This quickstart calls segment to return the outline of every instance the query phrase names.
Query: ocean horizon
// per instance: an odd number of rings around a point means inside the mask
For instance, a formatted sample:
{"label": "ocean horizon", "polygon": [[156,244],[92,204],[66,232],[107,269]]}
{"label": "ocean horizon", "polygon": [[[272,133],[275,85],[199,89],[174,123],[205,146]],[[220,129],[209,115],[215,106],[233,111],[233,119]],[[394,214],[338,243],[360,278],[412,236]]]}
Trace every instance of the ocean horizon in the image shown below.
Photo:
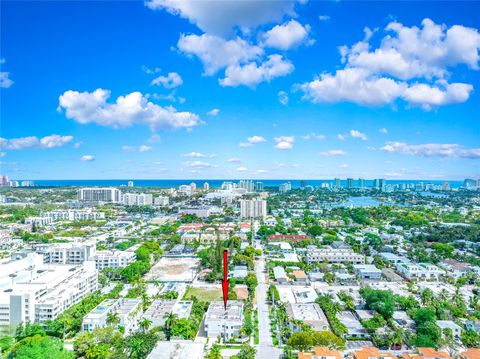
{"label": "ocean horizon", "polygon": [[[203,185],[204,182],[208,182],[211,188],[220,188],[223,182],[237,182],[242,179],[136,179],[71,179],[69,180],[33,180],[35,187],[77,187],[100,186],[105,186],[116,187],[127,186],[129,181],[133,181],[135,187],[159,187],[166,188],[177,187],[184,184],[189,184],[193,182],[199,187]],[[263,182],[265,187],[277,187],[281,184],[287,182],[291,182],[293,188],[300,188],[302,183],[309,186],[318,187],[324,182],[333,183],[334,179],[312,179],[308,180],[274,179],[256,179],[252,182]],[[386,184],[398,184],[403,183],[407,184],[424,183],[440,185],[447,181],[452,188],[462,187],[463,181],[455,180],[419,180],[386,180]],[[373,180],[365,180],[366,187],[371,187],[373,184]],[[341,184],[344,188],[348,182],[345,180],[341,180]],[[358,179],[354,179],[355,186],[358,184]],[[17,180],[20,182],[24,180]]]}

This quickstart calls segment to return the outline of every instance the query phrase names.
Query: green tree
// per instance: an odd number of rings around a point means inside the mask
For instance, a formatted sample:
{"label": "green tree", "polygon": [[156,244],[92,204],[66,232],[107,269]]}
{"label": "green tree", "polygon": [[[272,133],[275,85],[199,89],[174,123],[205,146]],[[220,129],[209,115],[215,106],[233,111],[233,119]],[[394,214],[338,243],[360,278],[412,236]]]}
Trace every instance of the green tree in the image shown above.
{"label": "green tree", "polygon": [[18,342],[11,351],[12,357],[20,359],[34,359],[38,358],[61,359],[70,359],[74,357],[72,352],[63,349],[63,345],[61,341],[57,339],[52,339],[48,337],[37,334],[30,337],[27,337]]}

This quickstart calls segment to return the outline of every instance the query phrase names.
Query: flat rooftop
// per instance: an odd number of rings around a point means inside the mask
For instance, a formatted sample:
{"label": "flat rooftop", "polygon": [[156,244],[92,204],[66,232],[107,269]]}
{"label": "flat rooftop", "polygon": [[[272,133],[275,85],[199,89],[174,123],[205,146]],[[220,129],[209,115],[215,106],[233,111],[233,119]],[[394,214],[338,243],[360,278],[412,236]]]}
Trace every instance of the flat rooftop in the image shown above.
{"label": "flat rooftop", "polygon": [[226,310],[225,310],[223,301],[215,301],[211,302],[206,314],[205,320],[228,319],[232,320],[233,319],[239,319],[239,320],[243,318],[243,304],[241,301],[237,301],[229,300],[227,302],[227,306]]}

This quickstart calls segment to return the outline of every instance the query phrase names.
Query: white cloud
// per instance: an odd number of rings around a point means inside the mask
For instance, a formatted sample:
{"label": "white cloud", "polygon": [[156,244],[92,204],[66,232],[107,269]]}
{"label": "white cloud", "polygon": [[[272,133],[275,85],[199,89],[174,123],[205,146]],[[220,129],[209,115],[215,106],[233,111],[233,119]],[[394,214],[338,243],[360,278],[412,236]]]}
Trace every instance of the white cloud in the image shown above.
{"label": "white cloud", "polygon": [[238,37],[231,40],[226,40],[220,37],[206,34],[198,35],[181,35],[177,45],[180,50],[186,54],[196,56],[202,61],[206,75],[213,75],[219,70],[228,66],[233,66],[239,63],[256,59],[263,54],[263,49],[257,46],[251,45],[246,41]]}
{"label": "white cloud", "polygon": [[81,141],[77,142],[73,145],[74,150],[75,149],[77,149],[81,147],[82,143]]}
{"label": "white cloud", "polygon": [[145,145],[141,145],[139,148],[139,152],[141,153],[146,152],[152,150],[152,147],[150,146]]}
{"label": "white cloud", "polygon": [[211,167],[211,164],[207,162],[199,161],[193,161],[195,162],[191,162],[187,163],[187,167],[200,168],[206,168]]}
{"label": "white cloud", "polygon": [[244,85],[253,88],[262,82],[268,82],[277,77],[286,76],[294,70],[294,66],[290,61],[286,60],[279,54],[269,55],[267,61],[261,62],[259,66],[256,62],[250,62],[243,65],[234,65],[227,67],[225,74],[225,78],[219,80],[220,85],[226,87],[236,87],[240,85]]}
{"label": "white cloud", "polygon": [[160,128],[189,128],[199,125],[201,122],[196,114],[189,112],[178,112],[173,106],[162,107],[147,100],[147,98],[139,92],[134,92],[124,96],[119,96],[115,103],[107,103],[107,99],[111,96],[109,90],[98,89],[93,92],[81,92],[70,90],[59,96],[59,109],[64,109],[66,112],[66,117],[74,120],[82,124],[95,123],[99,125],[121,128],[129,127],[136,124],[146,124],[153,130]]}
{"label": "white cloud", "polygon": [[150,68],[144,65],[142,67],[142,71],[146,73],[147,74],[155,74],[160,72],[161,70],[162,69],[158,67],[154,68]]}
{"label": "white cloud", "polygon": [[247,138],[247,142],[241,143],[238,145],[241,147],[250,147],[254,145],[259,143],[266,142],[266,139],[262,136],[255,135]]}
{"label": "white cloud", "polygon": [[0,138],[0,149],[15,150],[20,150],[34,148],[43,148],[43,149],[59,147],[63,146],[73,140],[73,136],[49,135],[51,136],[46,136],[39,139],[35,136],[9,139],[4,138]]}
{"label": "white cloud", "polygon": [[161,141],[161,137],[157,134],[152,134],[148,139],[147,141],[150,143],[154,143],[159,142]]}
{"label": "white cloud", "polygon": [[268,173],[268,170],[263,169],[259,169],[258,168],[257,173],[261,174],[266,173]]}
{"label": "white cloud", "polygon": [[193,151],[192,152],[186,153],[181,156],[183,157],[200,158],[206,157],[206,155],[202,153]]}
{"label": "white cloud", "polygon": [[365,141],[368,140],[368,137],[363,133],[357,130],[352,130],[354,129],[350,130],[350,135],[354,138],[358,138]]}
{"label": "white cloud", "polygon": [[234,157],[234,158],[227,159],[229,160],[226,162],[233,163],[241,163],[242,161],[238,158]]}
{"label": "white cloud", "polygon": [[286,92],[284,91],[279,91],[278,94],[278,100],[281,104],[286,105],[288,104],[289,100],[289,98]]}
{"label": "white cloud", "polygon": [[12,86],[14,82],[14,81],[9,78],[9,72],[0,72],[0,88],[8,88]]}
{"label": "white cloud", "polygon": [[237,168],[236,167],[236,171],[241,172],[247,171],[247,168],[242,166]]}
{"label": "white cloud", "polygon": [[216,108],[213,109],[206,113],[209,115],[212,116],[216,116],[220,113],[220,109]]}
{"label": "white cloud", "polygon": [[275,137],[274,139],[277,143],[276,142],[275,148],[283,150],[289,150],[293,148],[293,145],[295,140],[294,136],[278,136],[280,137]]}
{"label": "white cloud", "polygon": [[311,140],[309,139],[321,140],[325,139],[325,135],[321,134],[317,134],[314,132],[308,134],[304,136],[301,137],[305,140]]}
{"label": "white cloud", "polygon": [[406,154],[424,157],[459,157],[469,159],[476,159],[480,158],[480,148],[463,148],[458,144],[439,144],[435,143],[412,145],[402,142],[387,142],[381,149],[386,152],[391,153],[397,153]]}
{"label": "white cloud", "polygon": [[328,157],[334,157],[346,155],[347,153],[346,151],[338,149],[332,149],[334,150],[330,150],[318,153],[320,154],[320,155]]}
{"label": "white cloud", "polygon": [[174,72],[170,72],[167,76],[159,76],[153,80],[152,79],[151,85],[155,85],[162,86],[168,89],[175,88],[183,84],[183,81],[181,77],[178,73]]}
{"label": "white cloud", "polygon": [[385,29],[386,35],[382,38],[378,48],[371,50],[370,39],[375,33],[369,29],[365,29],[365,38],[350,47],[344,46],[339,48],[345,68],[337,70],[334,74],[324,73],[310,82],[298,86],[305,93],[305,97],[315,103],[326,102],[351,102],[367,106],[378,106],[392,103],[400,98],[413,106],[419,106],[426,110],[445,105],[466,102],[474,88],[468,83],[447,83],[446,78],[450,77],[449,68],[464,64],[471,69],[479,70],[480,33],[477,29],[456,25],[449,28],[445,25],[435,23],[429,19],[423,19],[421,28],[415,26],[407,27],[397,22],[391,22]]}
{"label": "white cloud", "polygon": [[6,156],[6,152],[0,152],[0,158],[2,158]]}
{"label": "white cloud", "polygon": [[281,21],[286,15],[291,16],[295,16],[295,6],[298,1],[265,1],[253,0],[231,1],[209,1],[187,0],[147,0],[145,4],[151,9],[157,10],[163,9],[174,15],[177,15],[187,19],[205,32],[214,34],[225,35],[231,33],[233,29],[238,28],[247,31],[263,24]]}
{"label": "white cloud", "polygon": [[387,134],[388,132],[387,128],[381,128],[380,127],[379,132],[383,134]]}
{"label": "white cloud", "polygon": [[330,16],[328,15],[319,15],[319,17],[318,17],[320,21],[326,21],[330,20]]}
{"label": "white cloud", "polygon": [[348,164],[342,164],[338,166],[338,167],[343,169],[348,168]]}
{"label": "white cloud", "polygon": [[122,146],[122,150],[125,152],[137,152],[141,153],[149,151],[153,149],[151,146],[143,145],[142,145],[138,147],[125,145],[126,146]]}
{"label": "white cloud", "polygon": [[94,156],[90,155],[83,155],[80,160],[86,162],[91,162],[95,160]]}
{"label": "white cloud", "polygon": [[295,20],[291,19],[289,22],[282,25],[277,25],[263,35],[263,46],[282,50],[286,50],[297,47],[303,42],[307,40],[310,29],[309,25],[303,26]]}
{"label": "white cloud", "polygon": [[342,141],[345,140],[345,136],[341,134],[339,134],[335,137],[337,137],[337,139]]}

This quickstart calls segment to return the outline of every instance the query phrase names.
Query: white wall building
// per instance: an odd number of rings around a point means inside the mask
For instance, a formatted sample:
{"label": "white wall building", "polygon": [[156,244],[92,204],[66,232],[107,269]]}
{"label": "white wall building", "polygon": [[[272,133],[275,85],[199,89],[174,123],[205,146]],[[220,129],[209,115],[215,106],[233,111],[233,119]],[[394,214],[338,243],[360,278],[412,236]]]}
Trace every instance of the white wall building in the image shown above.
{"label": "white wall building", "polygon": [[334,248],[330,247],[322,248],[310,248],[310,246],[307,250],[307,260],[308,264],[316,262],[341,263],[345,263],[360,264],[364,263],[364,256],[360,254],[356,253],[350,248]]}
{"label": "white wall building", "polygon": [[32,249],[35,252],[42,255],[44,263],[61,264],[80,264],[92,258],[96,252],[96,241],[92,240],[92,241],[65,243],[39,244],[34,245]]}
{"label": "white wall building", "polygon": [[225,311],[224,307],[224,303],[220,301],[215,301],[211,302],[205,316],[204,323],[204,328],[208,337],[216,337],[220,336],[224,338],[224,340],[229,340],[234,337],[239,335],[244,322],[243,304],[241,301],[227,300],[227,307]]}
{"label": "white wall building", "polygon": [[84,297],[97,289],[98,285],[98,273],[93,262],[88,261],[80,265],[48,265],[43,263],[42,255],[30,253],[23,258],[16,260],[0,261],[0,329],[6,332],[13,330],[19,323],[38,323],[54,319],[65,310],[77,303]]}
{"label": "white wall building", "polygon": [[118,320],[117,327],[123,326],[125,329],[124,335],[130,334],[138,329],[138,322],[142,314],[141,306],[142,300],[139,298],[119,298],[117,299],[109,299],[105,300],[89,313],[85,317],[82,323],[82,330],[91,332],[94,329],[98,327],[105,327],[112,324],[106,322],[110,312],[118,315]]}
{"label": "white wall building", "polygon": [[102,212],[95,211],[89,208],[90,209],[83,209],[55,210],[46,212],[41,215],[46,218],[50,218],[54,221],[61,220],[77,221],[82,220],[100,220],[105,218],[105,214]]}
{"label": "white wall building", "polygon": [[267,212],[267,204],[266,200],[240,200],[240,214],[241,218],[261,218],[265,219]]}
{"label": "white wall building", "polygon": [[154,200],[154,205],[159,206],[168,206],[169,204],[169,197],[165,196],[156,196]]}
{"label": "white wall building", "polygon": [[417,263],[405,262],[403,263],[398,263],[396,268],[398,272],[408,280],[436,280],[446,272],[435,265],[427,263]]}
{"label": "white wall building", "polygon": [[94,260],[98,270],[101,270],[105,268],[121,268],[125,267],[131,263],[135,261],[136,257],[135,253],[130,251],[106,250],[102,251],[98,251],[92,256],[92,260]]}
{"label": "white wall building", "polygon": [[121,191],[115,188],[105,188],[96,187],[92,188],[82,188],[77,191],[77,201],[98,202],[105,202],[120,203],[121,199]]}
{"label": "white wall building", "polygon": [[32,225],[34,224],[38,226],[45,226],[50,224],[53,222],[51,218],[45,217],[29,217],[25,218],[25,224],[29,224]]}
{"label": "white wall building", "polygon": [[163,326],[165,323],[167,314],[171,313],[176,315],[180,319],[185,318],[189,318],[191,312],[193,301],[182,301],[162,299],[156,299],[144,314],[143,317],[148,319],[152,321],[152,327],[159,326]]}
{"label": "white wall building", "polygon": [[136,193],[124,193],[122,196],[122,204],[123,204],[127,206],[149,206],[153,204],[153,198],[152,194],[148,194],[142,193],[138,194]]}

